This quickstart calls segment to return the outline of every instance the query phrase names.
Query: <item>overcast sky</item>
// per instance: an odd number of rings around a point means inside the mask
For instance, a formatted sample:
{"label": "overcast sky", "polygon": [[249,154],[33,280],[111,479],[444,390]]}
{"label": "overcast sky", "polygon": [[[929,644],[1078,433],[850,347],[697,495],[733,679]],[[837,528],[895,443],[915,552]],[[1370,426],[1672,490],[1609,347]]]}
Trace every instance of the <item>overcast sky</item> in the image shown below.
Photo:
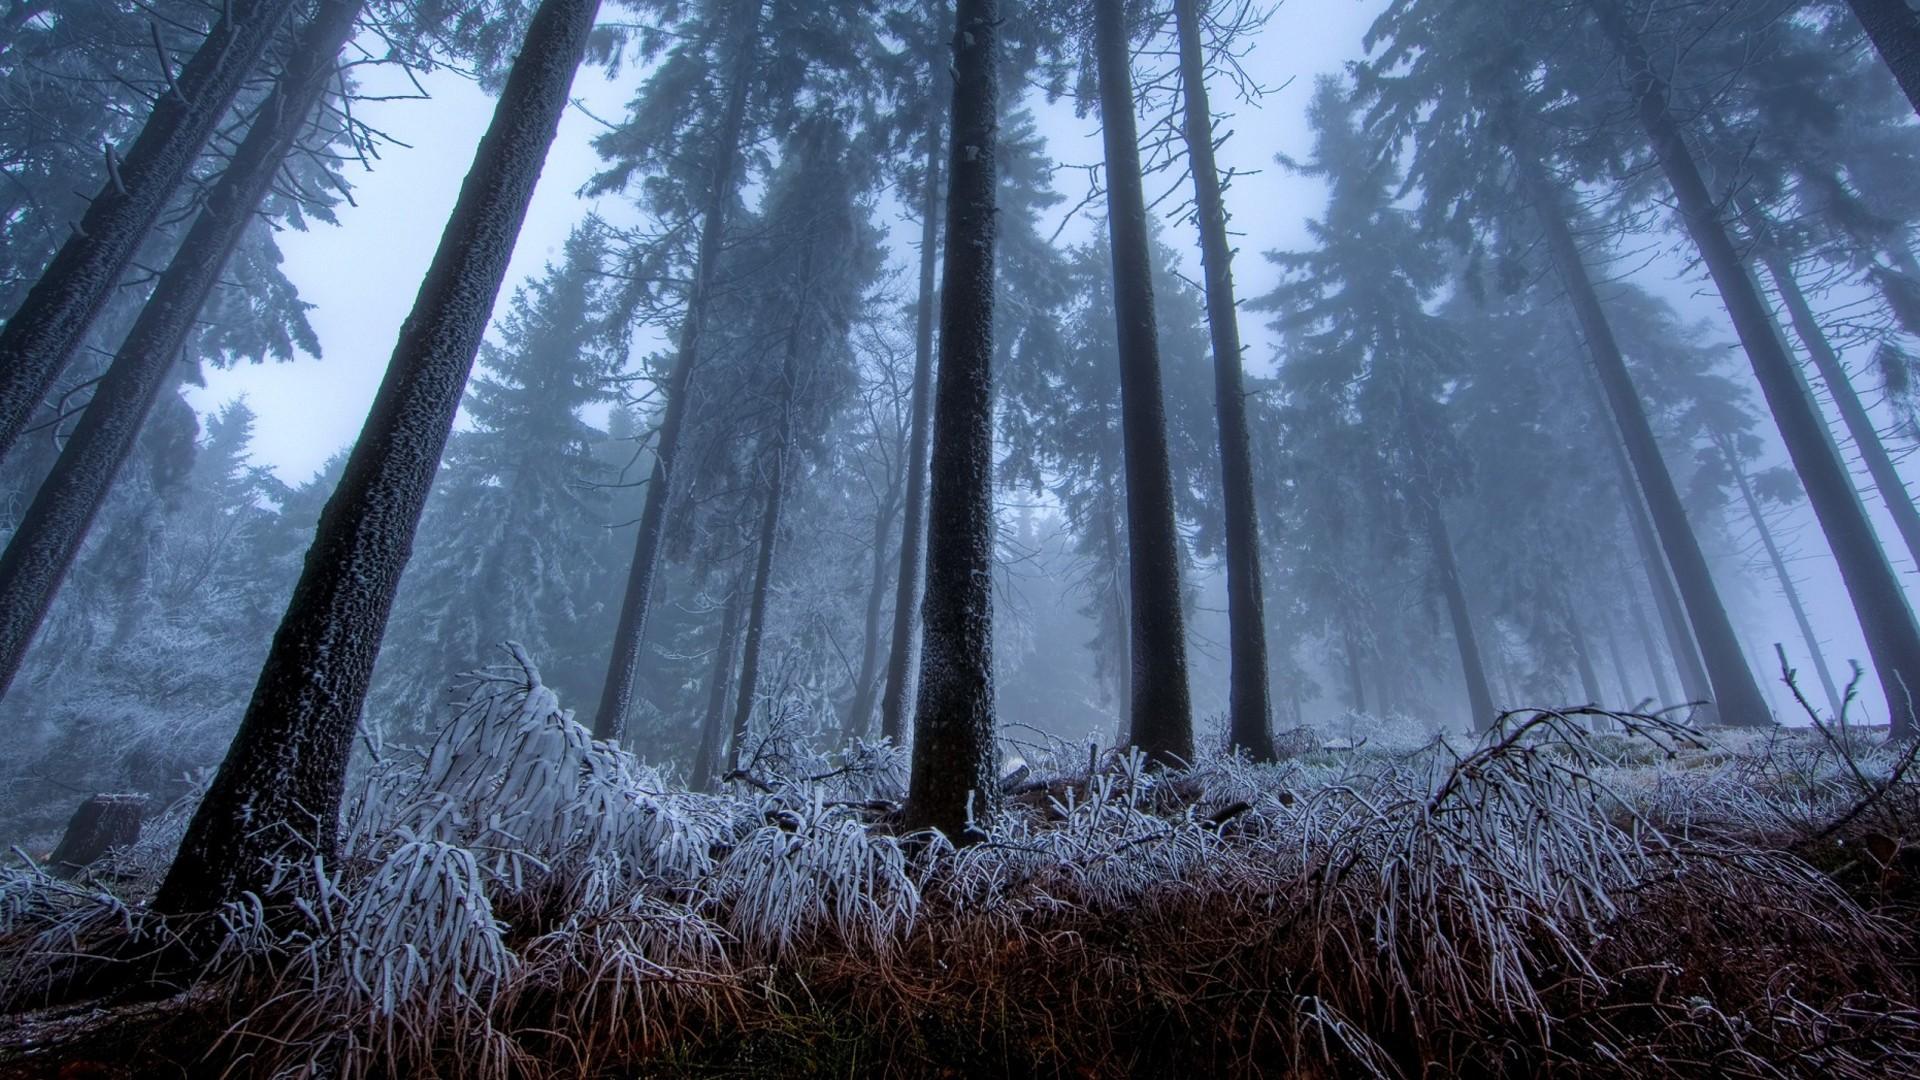
{"label": "overcast sky", "polygon": [[[258,415],[256,457],[290,482],[303,481],[356,436],[490,112],[492,100],[451,72],[426,79],[432,99],[364,103],[355,112],[412,147],[389,149],[374,171],[352,174],[358,207],[342,207],[342,227],[281,236],[287,272],[309,304],[325,357],[214,373],[190,398],[204,412],[243,394]],[[1360,39],[1381,0],[1288,0],[1253,45],[1245,66],[1269,91],[1257,110],[1233,102],[1217,87],[1215,108],[1238,113],[1223,126],[1235,132],[1220,154],[1222,167],[1259,173],[1238,179],[1228,197],[1242,252],[1234,265],[1242,299],[1267,291],[1275,275],[1258,251],[1305,246],[1304,220],[1320,211],[1325,197],[1319,182],[1291,176],[1272,161],[1276,151],[1303,158],[1312,148],[1304,116],[1315,78],[1361,56]],[[618,222],[634,215],[619,199],[585,200],[576,194],[599,165],[589,142],[602,125],[587,114],[618,118],[641,73],[630,65],[616,82],[594,69],[582,70],[573,90],[586,109],[567,110],[500,297],[557,256],[572,225],[591,210]],[[1809,604],[1843,682],[1846,659],[1866,656],[1845,595],[1810,516],[1803,511],[1794,518]],[[1799,639],[1769,579],[1724,582],[1765,687],[1784,709],[1771,642],[1783,641],[1797,658]],[[1035,104],[1055,158],[1066,163],[1092,162],[1100,157],[1096,118],[1076,119],[1067,104]],[[1734,339],[1699,283],[1655,266],[1637,278]],[[1242,321],[1252,367],[1269,369],[1275,350],[1260,318]],[[398,72],[363,68],[367,96],[411,92]],[[1064,169],[1056,178],[1070,205],[1080,200],[1082,173]],[[1731,352],[1729,369],[1750,384],[1743,357]],[[1861,685],[1866,703],[1878,712],[1877,687],[1869,680]],[[1163,178],[1149,185],[1150,196],[1165,189]],[[1769,463],[1785,461],[1777,445]],[[1883,536],[1896,535],[1882,519]]]}

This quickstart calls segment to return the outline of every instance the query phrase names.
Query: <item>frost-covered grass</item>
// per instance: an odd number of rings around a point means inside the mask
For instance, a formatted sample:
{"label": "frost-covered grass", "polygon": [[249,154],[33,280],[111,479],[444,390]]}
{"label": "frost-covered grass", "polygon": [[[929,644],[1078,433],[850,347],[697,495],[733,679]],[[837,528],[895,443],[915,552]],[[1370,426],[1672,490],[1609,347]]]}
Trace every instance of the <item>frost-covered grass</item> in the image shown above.
{"label": "frost-covered grass", "polygon": [[[820,754],[790,730],[764,734],[729,795],[692,795],[630,755],[590,740],[518,653],[515,665],[475,676],[472,696],[429,749],[385,752],[359,779],[338,865],[289,856],[283,867],[289,904],[238,904],[226,912],[227,946],[178,1003],[196,1018],[141,1061],[217,1061],[238,1075],[1329,1075],[1880,1076],[1920,1074],[1912,883],[1900,873],[1920,807],[1909,757],[1850,732],[1701,735],[1662,717],[1524,712],[1485,739],[1307,752],[1276,766],[1212,757],[1183,773],[1153,773],[1135,756],[1043,741],[1018,747],[1026,766],[978,843],[963,848],[891,828],[902,756],[887,745]],[[165,839],[151,836],[86,882],[60,882],[23,865],[0,876],[0,970],[16,1010],[75,956],[157,929],[138,906],[164,859]],[[95,1033],[69,1050],[88,1058],[117,1043]],[[16,1020],[15,1041],[45,1030]]]}

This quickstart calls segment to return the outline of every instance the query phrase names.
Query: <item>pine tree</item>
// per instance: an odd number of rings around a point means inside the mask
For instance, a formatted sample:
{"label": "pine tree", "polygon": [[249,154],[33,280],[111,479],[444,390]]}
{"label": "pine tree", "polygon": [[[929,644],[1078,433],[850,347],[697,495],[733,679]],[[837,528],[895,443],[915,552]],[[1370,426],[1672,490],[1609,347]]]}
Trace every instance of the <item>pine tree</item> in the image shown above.
{"label": "pine tree", "polygon": [[543,0],[536,11],[399,342],[365,428],[328,505],[232,748],[189,824],[178,853],[153,901],[154,911],[201,916],[245,892],[268,895],[275,852],[332,854],[349,751],[401,571],[512,249],[593,25],[598,0]]}
{"label": "pine tree", "polygon": [[937,828],[956,843],[967,842],[969,819],[990,813],[997,795],[992,629],[991,569],[994,545],[992,373],[995,329],[995,229],[1000,11],[998,0],[957,0],[952,69],[954,73],[936,396],[934,406],[923,639],[905,822],[909,828]]}

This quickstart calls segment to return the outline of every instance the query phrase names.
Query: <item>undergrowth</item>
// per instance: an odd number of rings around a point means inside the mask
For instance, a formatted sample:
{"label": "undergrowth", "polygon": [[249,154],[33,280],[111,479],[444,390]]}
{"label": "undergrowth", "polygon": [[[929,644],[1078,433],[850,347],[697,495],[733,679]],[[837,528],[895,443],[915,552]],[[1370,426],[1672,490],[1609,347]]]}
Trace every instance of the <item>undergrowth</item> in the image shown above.
{"label": "undergrowth", "polygon": [[481,672],[434,745],[417,752],[384,749],[358,777],[337,863],[289,852],[277,896],[229,906],[224,947],[170,1002],[193,1021],[155,1029],[151,1013],[124,1006],[146,1037],[108,1036],[115,1010],[28,1012],[67,966],[168,932],[142,910],[190,802],[80,881],[61,881],[26,860],[0,873],[0,993],[14,1017],[0,1033],[0,1071],[82,1058],[137,1074],[156,1066],[235,1076],[951,1075],[1638,1076],[1920,1076],[1910,839],[1918,810],[1912,755],[1845,728],[1709,736],[1663,715],[1541,710],[1511,714],[1479,741],[1305,753],[1275,766],[1213,756],[1182,772],[1151,771],[1134,755],[1053,742],[1027,744],[980,842],[957,848],[939,837],[896,833],[902,753],[883,743],[821,753],[795,728],[764,731],[726,794],[694,794],[627,753],[590,739],[516,649],[513,665]]}

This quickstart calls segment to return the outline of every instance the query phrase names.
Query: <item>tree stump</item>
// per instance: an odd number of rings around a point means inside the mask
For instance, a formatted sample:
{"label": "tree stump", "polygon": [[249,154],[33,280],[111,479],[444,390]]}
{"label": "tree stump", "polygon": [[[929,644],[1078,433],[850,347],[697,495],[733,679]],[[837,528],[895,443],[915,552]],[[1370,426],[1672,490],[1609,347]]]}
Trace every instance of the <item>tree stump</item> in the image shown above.
{"label": "tree stump", "polygon": [[138,839],[143,820],[147,797],[139,794],[97,794],[82,802],[70,820],[61,840],[49,857],[47,869],[56,876],[69,879],[103,856],[113,847],[130,845]]}

